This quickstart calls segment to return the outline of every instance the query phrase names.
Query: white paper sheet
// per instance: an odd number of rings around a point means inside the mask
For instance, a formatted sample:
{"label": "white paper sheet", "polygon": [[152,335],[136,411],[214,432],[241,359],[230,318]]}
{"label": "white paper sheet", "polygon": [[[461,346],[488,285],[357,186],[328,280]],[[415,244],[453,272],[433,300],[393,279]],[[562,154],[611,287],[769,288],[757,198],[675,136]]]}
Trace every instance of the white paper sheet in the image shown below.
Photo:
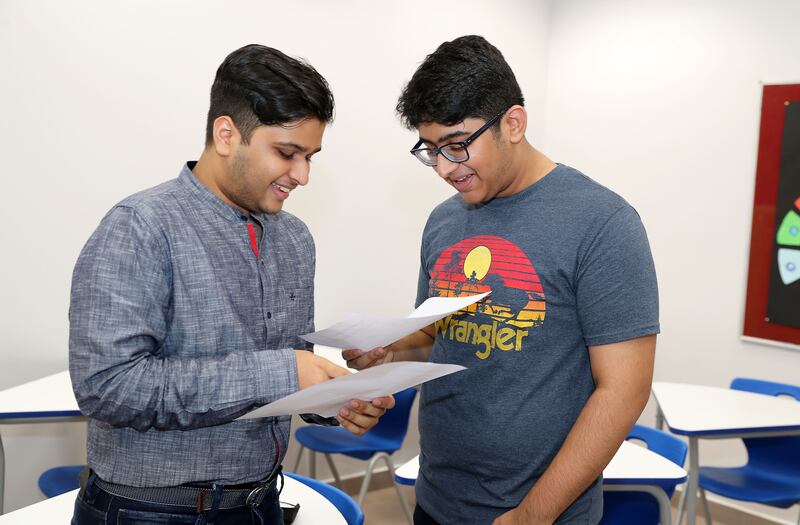
{"label": "white paper sheet", "polygon": [[404,361],[384,364],[318,384],[285,397],[248,413],[237,419],[244,419],[305,413],[314,413],[326,417],[334,416],[351,399],[371,400],[375,398],[393,394],[409,387],[465,369],[462,365],[421,362],[408,362]]}
{"label": "white paper sheet", "polygon": [[444,317],[479,301],[492,292],[460,297],[431,297],[424,302],[406,318],[394,318],[365,314],[351,314],[342,321],[322,330],[299,336],[307,341],[318,344],[345,349],[358,349],[367,351],[380,346],[386,346]]}

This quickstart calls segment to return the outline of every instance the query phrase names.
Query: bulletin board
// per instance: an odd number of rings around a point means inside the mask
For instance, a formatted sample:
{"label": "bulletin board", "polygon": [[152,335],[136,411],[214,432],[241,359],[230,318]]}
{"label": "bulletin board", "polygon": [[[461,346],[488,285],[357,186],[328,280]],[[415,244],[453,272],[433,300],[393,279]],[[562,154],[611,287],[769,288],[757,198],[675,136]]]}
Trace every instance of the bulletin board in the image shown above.
{"label": "bulletin board", "polygon": [[800,348],[800,84],[782,85],[765,85],[763,89],[759,144],[752,221],[747,287],[743,336],[788,346]]}

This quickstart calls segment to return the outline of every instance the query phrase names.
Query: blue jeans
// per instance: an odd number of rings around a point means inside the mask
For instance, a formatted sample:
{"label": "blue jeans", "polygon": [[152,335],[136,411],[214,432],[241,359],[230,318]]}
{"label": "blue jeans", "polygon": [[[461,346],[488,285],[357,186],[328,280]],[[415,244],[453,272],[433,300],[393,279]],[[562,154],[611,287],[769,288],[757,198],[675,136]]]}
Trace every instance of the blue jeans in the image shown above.
{"label": "blue jeans", "polygon": [[200,514],[193,508],[142,502],[115,496],[99,488],[91,480],[82,495],[76,499],[72,525],[238,525],[283,525],[282,511],[279,504],[279,494],[276,488],[269,491],[259,505],[252,508],[244,506],[230,509],[219,509],[213,508]]}

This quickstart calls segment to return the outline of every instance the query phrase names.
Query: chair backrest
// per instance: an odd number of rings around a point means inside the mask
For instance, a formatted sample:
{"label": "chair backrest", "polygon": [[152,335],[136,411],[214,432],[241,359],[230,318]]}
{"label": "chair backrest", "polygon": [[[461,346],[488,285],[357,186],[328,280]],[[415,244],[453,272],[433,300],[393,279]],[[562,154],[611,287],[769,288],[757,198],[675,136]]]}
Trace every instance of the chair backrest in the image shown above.
{"label": "chair backrest", "polygon": [[729,387],[732,389],[775,396],[781,395],[794,397],[798,401],[800,401],[800,386],[786,384],[763,380],[747,378],[735,378]]}
{"label": "chair backrest", "polygon": [[71,465],[69,466],[61,466],[48,469],[39,476],[38,481],[38,485],[40,490],[46,497],[51,498],[78,488],[80,487],[79,475],[86,465]]}
{"label": "chair backrest", "polygon": [[679,466],[683,466],[687,453],[688,448],[687,444],[678,438],[665,432],[651,427],[635,424],[627,436],[626,440],[640,440],[646,443],[648,449],[668,459]]}
{"label": "chair backrest", "polygon": [[417,394],[417,389],[412,387],[394,394],[396,404],[395,407],[389,410],[381,417],[379,421],[369,432],[369,433],[391,441],[396,443],[396,449],[399,449],[407,433],[412,405]]}
{"label": "chair backrest", "polygon": [[[659,509],[658,502],[653,495],[642,492],[604,492],[604,512],[599,525],[659,525]],[[684,463],[688,448],[687,444],[674,436],[654,428],[638,425],[633,426],[626,439],[643,441],[649,450],[659,454],[680,466]],[[676,482],[667,482],[658,485],[663,488],[669,497],[674,493]]]}
{"label": "chair backrest", "polygon": [[[315,479],[292,473],[285,472],[284,475],[300,482],[310,487],[322,495],[331,502],[344,517],[348,525],[363,525],[364,521],[364,515],[362,510],[355,501],[348,495],[339,489],[335,487]],[[299,512],[302,513],[303,509],[301,504]]]}
{"label": "chair backrest", "polygon": [[[743,439],[748,455],[748,465],[757,468],[768,470],[773,473],[793,477],[800,480],[800,436],[787,436],[785,437],[757,438]],[[746,378],[735,378],[731,384],[731,389],[775,396],[790,396],[800,402],[800,387],[792,385],[762,380]]]}

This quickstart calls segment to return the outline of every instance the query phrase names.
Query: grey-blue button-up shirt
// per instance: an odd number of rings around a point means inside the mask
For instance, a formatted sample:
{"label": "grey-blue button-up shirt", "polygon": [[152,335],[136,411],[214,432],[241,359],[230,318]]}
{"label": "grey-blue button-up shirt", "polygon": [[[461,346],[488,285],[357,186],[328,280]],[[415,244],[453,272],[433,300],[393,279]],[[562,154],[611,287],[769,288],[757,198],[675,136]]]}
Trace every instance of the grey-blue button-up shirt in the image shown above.
{"label": "grey-blue button-up shirt", "polygon": [[[297,373],[293,348],[309,348],[297,335],[313,331],[313,286],[315,255],[313,240],[305,224],[287,212],[247,216],[220,200],[195,178],[188,163],[177,178],[126,198],[107,213],[81,252],[73,274],[70,311],[70,376],[81,411],[89,418],[87,452],[89,465],[105,480],[135,486],[171,486],[189,482],[242,483],[266,478],[283,459],[290,430],[290,417],[234,420],[237,416],[298,390]],[[263,236],[251,239],[252,220],[262,223]]]}

